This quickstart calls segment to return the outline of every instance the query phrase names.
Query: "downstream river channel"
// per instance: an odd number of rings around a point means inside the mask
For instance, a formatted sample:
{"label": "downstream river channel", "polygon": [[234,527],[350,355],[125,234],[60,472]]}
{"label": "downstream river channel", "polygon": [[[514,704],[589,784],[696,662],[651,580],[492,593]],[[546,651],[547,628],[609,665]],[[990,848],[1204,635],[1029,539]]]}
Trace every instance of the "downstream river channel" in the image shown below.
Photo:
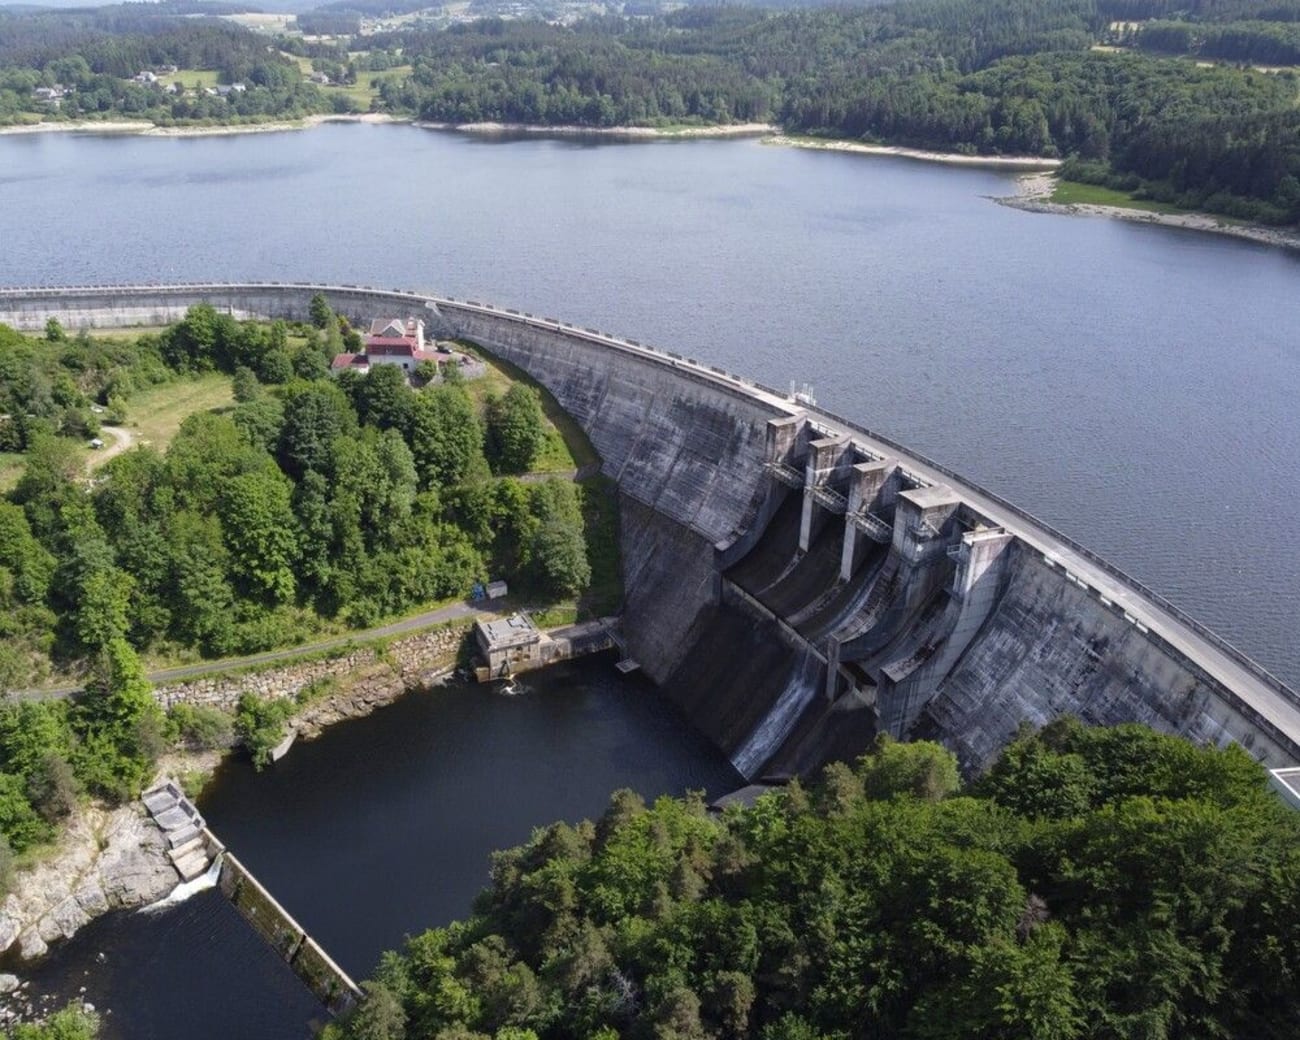
{"label": "downstream river channel", "polygon": [[[487,140],[398,126],[332,125],[307,132],[181,139],[55,135],[0,137],[0,284],[233,279],[313,280],[417,288],[543,313],[661,345],[774,385],[811,382],[821,404],[903,441],[1041,516],[1180,604],[1292,684],[1299,684],[1300,490],[1300,258],[1278,250],[1211,235],[1097,219],[1024,213],[990,201],[1015,190],[1013,174],[731,141]],[[720,794],[736,777],[643,687],[628,687],[596,662],[543,678],[537,693],[512,701],[454,689],[416,697],[293,752],[280,769],[257,776],[231,765],[205,800],[213,827],[348,968],[360,975],[405,932],[463,915],[486,876],[488,850],[525,839],[532,825],[599,812],[610,789],[626,783],[650,795],[701,786]],[[167,914],[96,923],[45,971],[107,981],[101,999],[119,1015],[138,1014],[131,1037],[293,1035],[314,1011],[298,991],[231,929],[231,910],[202,896]]]}
{"label": "downstream river channel", "polygon": [[[559,819],[596,818],[616,788],[631,787],[648,798],[702,789],[715,798],[745,783],[722,754],[705,741],[643,678],[620,676],[609,653],[527,675],[520,694],[505,697],[490,686],[449,686],[413,693],[369,717],[334,727],[314,742],[300,743],[276,767],[257,774],[245,760],[226,762],[199,803],[213,830],[354,979],[367,976],[384,950],[399,947],[405,935],[466,916],[476,893],[487,884],[491,852],[527,841],[534,827]],[[209,890],[165,912],[110,915],[91,924],[32,976],[34,987],[59,999],[79,996],[113,1013],[105,1016],[106,1040],[286,1040],[307,1036],[320,1009],[308,992],[218,893]]]}

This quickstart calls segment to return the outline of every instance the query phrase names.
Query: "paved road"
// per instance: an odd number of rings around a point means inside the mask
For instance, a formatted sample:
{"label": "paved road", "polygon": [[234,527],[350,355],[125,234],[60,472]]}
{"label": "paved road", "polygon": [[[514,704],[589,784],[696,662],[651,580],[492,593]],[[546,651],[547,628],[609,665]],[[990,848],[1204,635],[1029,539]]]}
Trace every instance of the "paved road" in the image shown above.
{"label": "paved road", "polygon": [[[408,633],[444,622],[500,612],[505,608],[502,601],[496,601],[492,607],[466,602],[455,603],[394,622],[365,630],[353,632],[317,642],[235,658],[229,658],[151,672],[147,677],[156,684],[174,683],[192,678],[272,663],[345,646]],[[81,690],[80,684],[16,691],[10,695],[20,699],[38,700],[67,697]]]}
{"label": "paved road", "polygon": [[[1046,528],[996,502],[974,486],[925,462],[899,446],[886,443],[811,407],[810,414],[821,427],[848,435],[882,457],[896,459],[905,469],[929,483],[946,485],[956,491],[970,506],[1098,592],[1213,677],[1292,745],[1293,755],[1300,761],[1300,695],[1275,680],[1276,686],[1133,585],[1067,545]],[[803,409],[775,391],[688,358],[667,354],[647,346],[591,329],[582,329],[551,319],[502,310],[491,305],[433,297],[433,303],[449,312],[458,310],[490,316],[564,334],[661,364],[771,406],[777,414],[792,414]]]}

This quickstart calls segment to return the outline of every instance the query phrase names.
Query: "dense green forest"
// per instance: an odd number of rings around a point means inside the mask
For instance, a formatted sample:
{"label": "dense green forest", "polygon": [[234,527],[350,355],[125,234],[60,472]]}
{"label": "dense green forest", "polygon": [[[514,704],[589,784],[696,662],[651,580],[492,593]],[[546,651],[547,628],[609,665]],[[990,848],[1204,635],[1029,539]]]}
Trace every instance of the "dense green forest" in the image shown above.
{"label": "dense green forest", "polygon": [[866,1040],[876,1038],[1015,1040],[1244,1037],[1271,1040],[1293,1037],[1300,1000],[1300,818],[1269,790],[1264,772],[1241,748],[1203,749],[1136,725],[1093,730],[1067,719],[1014,741],[987,774],[962,790],[952,756],[937,745],[883,743],[853,766],[832,764],[815,787],[794,784],[747,807],[710,816],[699,797],[657,800],[650,808],[628,790],[616,793],[601,820],[539,829],[528,844],[494,857],[491,882],[468,921],[425,932],[383,958],[356,1013],[325,1031],[330,1040],[636,1038],[660,1040]]}
{"label": "dense green forest", "polygon": [[[1300,79],[1291,71],[1271,74],[1225,65],[1202,67],[1193,61],[1091,49],[1117,18],[1165,15],[1167,5],[1105,0],[912,0],[887,6],[774,13],[736,7],[689,7],[657,20],[591,19],[572,28],[488,20],[452,30],[378,37],[367,46],[398,47],[413,66],[410,77],[380,85],[382,106],[433,121],[464,122],[482,120],[603,126],[775,121],[791,132],[983,154],[1023,154],[1080,159],[1076,174],[1186,205],[1282,224],[1300,220]],[[1272,8],[1222,4],[1202,16],[1228,21],[1196,23],[1202,51],[1233,59],[1287,63],[1295,21],[1257,22],[1257,52],[1237,43],[1243,15],[1292,18],[1300,6],[1285,1]]]}
{"label": "dense green forest", "polygon": [[[491,388],[423,370],[412,387],[396,365],[330,378],[325,359],[358,334],[318,296],[313,309],[319,327],[237,322],[202,304],[164,332],[129,339],[68,338],[53,320],[39,340],[0,326],[0,439],[26,464],[0,515],[0,690],[25,685],[50,659],[82,676],[85,691],[74,698],[0,703],[0,895],[7,890],[16,859],[53,840],[61,823],[85,793],[112,800],[134,798],[152,775],[158,756],[171,748],[224,748],[241,741],[259,761],[281,738],[286,715],[321,692],[310,687],[294,703],[244,698],[235,714],[180,704],[164,715],[151,694],[139,652],[190,648],[215,656],[290,643],[330,617],[355,627],[431,600],[466,596],[473,582],[504,575],[523,593],[551,600],[581,593],[592,584],[589,540],[600,569],[617,572],[615,503],[602,483],[551,479],[525,483],[510,475],[528,471],[552,437],[536,390],[500,376]],[[164,452],[141,445],[87,474],[82,444],[101,417],[113,420],[146,385],[183,388],[190,374],[229,372],[236,403],[226,410],[191,413]]]}
{"label": "dense green forest", "polygon": [[[203,304],[163,333],[129,340],[66,339],[54,322],[41,340],[0,328],[0,447],[19,454],[23,472],[0,510],[0,688],[24,685],[49,659],[69,670],[123,637],[138,649],[165,653],[188,648],[213,657],[248,652],[297,641],[318,630],[323,618],[358,627],[432,601],[467,595],[473,582],[500,576],[539,598],[571,597],[591,585],[587,529],[609,541],[614,507],[602,484],[551,479],[527,484],[509,476],[528,471],[549,435],[536,390],[519,383],[475,399],[450,365],[445,378],[414,389],[396,366],[379,365],[367,376],[328,373],[327,359],[357,334],[322,304],[321,329],[237,322]],[[213,370],[232,375],[236,404],[217,413],[202,410],[186,418],[164,453],[144,445],[113,458],[87,478],[82,444],[100,418],[113,420],[138,388]],[[612,554],[604,553],[604,570],[618,567]]]}

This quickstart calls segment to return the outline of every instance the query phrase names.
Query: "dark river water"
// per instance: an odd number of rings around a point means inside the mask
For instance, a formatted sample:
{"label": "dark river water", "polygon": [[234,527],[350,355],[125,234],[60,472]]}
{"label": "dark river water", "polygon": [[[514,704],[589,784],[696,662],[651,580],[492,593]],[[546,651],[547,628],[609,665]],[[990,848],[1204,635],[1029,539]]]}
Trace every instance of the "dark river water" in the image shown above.
{"label": "dark river water", "polygon": [[[365,978],[384,950],[399,947],[405,935],[467,916],[474,896],[487,883],[491,852],[527,841],[534,827],[559,819],[596,818],[616,788],[631,787],[647,798],[701,789],[715,798],[744,784],[725,756],[706,741],[643,678],[619,676],[608,653],[525,676],[520,695],[503,696],[488,686],[449,686],[413,693],[365,719],[332,728],[316,741],[298,744],[277,766],[259,774],[243,759],[224,764],[199,805],[213,831],[353,977]],[[306,1037],[321,1013],[313,998],[218,893],[209,890],[165,912],[109,915],[94,922],[32,975],[34,988],[59,1000],[80,996],[104,1010],[110,1040],[217,1040]]]}
{"label": "dark river water", "polygon": [[[1042,516],[1181,605],[1293,684],[1300,683],[1300,522],[1300,258],[1274,249],[1197,233],[1096,219],[1028,214],[989,201],[1015,189],[1011,175],[733,141],[604,142],[540,139],[492,141],[392,126],[329,126],[305,133],[182,139],[40,136],[0,138],[0,284],[231,279],[319,280],[414,288],[495,302],[635,337],[776,385],[809,381],[821,404],[899,439]],[[235,765],[222,773],[205,806],[216,830],[348,969],[361,974],[405,932],[463,915],[486,875],[488,850],[525,839],[532,825],[599,812],[611,787],[629,783],[650,795],[697,785],[721,791],[735,774],[644,689],[628,690],[595,665],[544,679],[546,693],[509,702],[459,690],[419,696],[293,752],[281,768],[256,776]],[[118,1018],[145,1002],[130,1037],[293,1035],[314,1011],[271,959],[221,956],[221,991],[202,958],[241,942],[221,900],[202,896],[167,914],[100,921],[45,970],[72,985],[106,943],[131,965],[102,996]],[[240,994],[201,1014],[187,1010],[222,992]]]}

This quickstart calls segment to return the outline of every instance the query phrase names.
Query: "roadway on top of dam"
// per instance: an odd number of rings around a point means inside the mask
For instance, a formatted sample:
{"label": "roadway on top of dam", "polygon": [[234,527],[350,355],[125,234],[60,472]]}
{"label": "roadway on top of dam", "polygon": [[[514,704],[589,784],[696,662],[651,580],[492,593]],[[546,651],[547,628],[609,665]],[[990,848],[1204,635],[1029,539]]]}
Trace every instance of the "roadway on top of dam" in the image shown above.
{"label": "roadway on top of dam", "polygon": [[795,403],[779,391],[683,356],[599,331],[488,304],[396,289],[386,290],[359,286],[264,282],[116,286],[0,288],[0,313],[8,300],[31,308],[37,301],[60,300],[83,312],[128,307],[132,297],[161,308],[215,297],[214,303],[234,309],[240,296],[248,303],[269,303],[272,296],[303,311],[307,296],[315,293],[419,307],[429,304],[447,313],[464,312],[527,325],[609,348],[673,370],[736,396],[749,398],[773,409],[774,416],[804,413],[826,434],[848,436],[868,452],[894,460],[921,483],[947,485],[992,524],[1012,534],[1133,623],[1144,628],[1228,690],[1257,721],[1281,736],[1300,760],[1300,695],[1185,613],[1076,542],[998,496],[881,435],[831,413]]}
{"label": "roadway on top of dam", "polygon": [[1138,582],[1109,565],[1102,565],[1049,526],[935,463],[832,413],[796,404],[780,392],[688,358],[680,358],[659,349],[604,333],[477,302],[429,297],[436,307],[462,308],[553,329],[620,349],[688,372],[758,400],[785,414],[805,413],[830,435],[845,435],[870,452],[894,460],[923,483],[947,485],[970,507],[1041,554],[1045,560],[1090,589],[1136,624],[1144,627],[1232,692],[1295,748],[1300,749],[1300,696],[1217,637],[1160,603],[1153,593],[1141,591]]}

